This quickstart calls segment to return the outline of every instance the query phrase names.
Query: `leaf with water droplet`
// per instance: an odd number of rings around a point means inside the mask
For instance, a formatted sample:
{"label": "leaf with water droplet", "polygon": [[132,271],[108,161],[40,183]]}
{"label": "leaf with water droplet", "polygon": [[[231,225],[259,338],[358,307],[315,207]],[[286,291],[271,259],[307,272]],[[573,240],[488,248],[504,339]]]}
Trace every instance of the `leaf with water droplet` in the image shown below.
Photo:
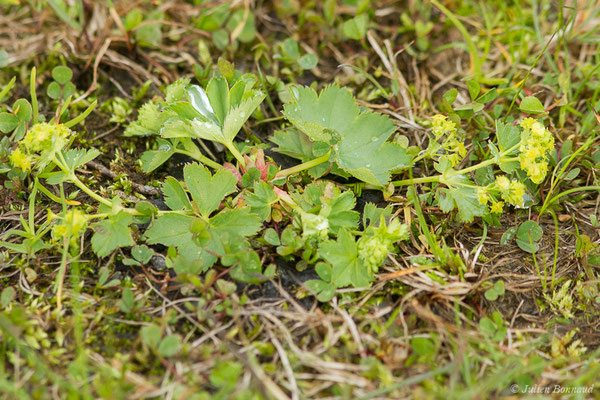
{"label": "leaf with water droplet", "polygon": [[285,105],[283,113],[290,122],[309,137],[313,141],[324,141],[332,143],[334,136],[337,142],[337,149],[335,159],[338,166],[359,179],[375,185],[383,185],[389,181],[391,172],[405,168],[410,165],[411,158],[404,147],[386,141],[395,130],[395,125],[387,116],[370,111],[361,112],[352,95],[348,90],[337,86],[331,86],[322,91],[319,95],[312,89],[307,87],[294,87],[291,91],[294,101]]}

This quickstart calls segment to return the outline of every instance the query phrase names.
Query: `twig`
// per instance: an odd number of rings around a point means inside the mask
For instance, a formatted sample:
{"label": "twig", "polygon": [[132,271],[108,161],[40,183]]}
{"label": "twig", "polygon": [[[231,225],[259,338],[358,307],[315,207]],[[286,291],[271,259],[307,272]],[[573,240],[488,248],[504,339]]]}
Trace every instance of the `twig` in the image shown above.
{"label": "twig", "polygon": [[[144,195],[151,196],[155,196],[159,194],[158,188],[133,182],[131,182],[132,187],[135,191]],[[117,174],[98,162],[91,161],[86,164],[96,170],[102,175],[110,178],[111,179],[117,179]]]}

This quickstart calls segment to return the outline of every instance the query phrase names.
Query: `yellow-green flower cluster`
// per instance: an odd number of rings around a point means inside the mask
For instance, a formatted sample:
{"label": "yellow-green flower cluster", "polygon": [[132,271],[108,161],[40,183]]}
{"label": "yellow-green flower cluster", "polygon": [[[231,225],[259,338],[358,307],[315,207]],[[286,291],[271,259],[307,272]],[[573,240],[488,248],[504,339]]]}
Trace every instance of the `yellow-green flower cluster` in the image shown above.
{"label": "yellow-green flower cluster", "polygon": [[525,185],[521,182],[515,179],[509,180],[506,176],[502,175],[497,177],[495,182],[498,189],[503,200],[507,202],[516,206],[522,206],[524,198],[525,190]]}
{"label": "yellow-green flower cluster", "polygon": [[[504,175],[496,177],[495,184],[484,187],[477,187],[477,196],[479,204],[486,204],[491,203],[490,208],[490,212],[499,214],[502,213],[505,202],[517,206],[522,207],[524,202],[525,188],[524,184],[515,179],[511,180]],[[498,201],[497,197],[499,194],[503,201]]]}
{"label": "yellow-green flower cluster", "polygon": [[457,165],[465,157],[467,152],[463,142],[458,135],[458,129],[455,123],[448,120],[446,116],[440,115],[439,114],[432,117],[432,127],[431,132],[433,133],[435,140],[431,140],[426,151],[428,153],[434,158],[441,160],[448,160],[453,167]]}
{"label": "yellow-green flower cluster", "polygon": [[55,240],[60,240],[66,237],[70,234],[71,240],[75,240],[84,232],[88,222],[88,217],[84,212],[77,208],[74,208],[67,211],[60,217],[53,214],[49,216],[51,219],[60,218],[60,222],[54,225],[52,231],[52,235]]}
{"label": "yellow-green flower cluster", "polygon": [[66,146],[73,132],[62,124],[39,123],[32,126],[27,132],[25,136],[19,143],[19,147],[13,151],[9,158],[13,166],[19,168],[25,172],[31,169],[32,164],[36,164],[37,168],[43,168],[51,161],[55,154]]}
{"label": "yellow-green flower cluster", "polygon": [[393,251],[394,245],[398,241],[407,239],[409,237],[408,226],[394,218],[387,226],[382,216],[378,227],[371,226],[366,230],[364,235],[357,241],[359,256],[369,270],[370,275],[376,273],[385,260],[388,254]]}
{"label": "yellow-green flower cluster", "polygon": [[21,148],[17,148],[10,154],[9,159],[13,166],[19,168],[23,171],[29,171],[33,163],[33,157],[23,152]]}
{"label": "yellow-green flower cluster", "polygon": [[532,118],[525,118],[519,123],[522,128],[519,159],[521,168],[535,184],[541,183],[547,174],[548,168],[548,154],[554,147],[554,140],[551,133],[544,125]]}
{"label": "yellow-green flower cluster", "polygon": [[23,143],[28,152],[33,153],[40,153],[49,149],[57,147],[62,148],[67,142],[67,138],[72,132],[62,124],[39,123],[32,126],[28,131],[23,140]]}
{"label": "yellow-green flower cluster", "polygon": [[456,124],[453,122],[448,120],[446,116],[439,114],[432,116],[432,128],[431,130],[434,135],[436,139],[440,139],[443,135],[451,135],[456,134],[457,130]]}

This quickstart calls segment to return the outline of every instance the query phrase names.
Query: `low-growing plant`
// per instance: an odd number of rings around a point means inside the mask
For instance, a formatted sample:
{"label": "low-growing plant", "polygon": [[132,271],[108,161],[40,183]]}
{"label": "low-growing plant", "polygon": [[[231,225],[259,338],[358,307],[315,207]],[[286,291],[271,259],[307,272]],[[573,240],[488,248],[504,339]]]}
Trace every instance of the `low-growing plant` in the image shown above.
{"label": "low-growing plant", "polygon": [[[19,244],[6,242],[10,248],[30,255],[54,243],[61,243],[64,249],[77,248],[80,238],[91,228],[91,248],[100,258],[110,255],[115,249],[135,246],[125,264],[143,267],[154,253],[151,246],[160,245],[168,247],[165,262],[183,281],[208,270],[216,263],[228,268],[233,279],[256,284],[274,275],[275,266],[260,259],[260,245],[274,246],[281,257],[297,262],[299,270],[313,265],[319,277],[305,284],[322,302],[333,298],[338,287],[368,287],[398,242],[409,239],[409,227],[387,209],[368,204],[360,228],[354,192],[334,180],[361,181],[362,188],[377,189],[390,196],[395,187],[420,185],[425,191],[425,198],[447,213],[457,208],[460,221],[472,221],[475,216],[494,222],[506,203],[523,208],[533,204],[535,189],[545,178],[554,141],[548,129],[534,118],[495,123],[496,136],[488,141],[482,160],[470,166],[463,166],[467,155],[466,134],[460,127],[460,118],[476,121],[484,107],[452,108],[456,93],[443,97],[450,116],[433,115],[427,147],[421,150],[394,136],[395,124],[386,116],[359,106],[349,90],[333,85],[318,93],[311,88],[292,86],[282,113],[291,126],[275,132],[272,138],[276,151],[300,160],[301,164],[283,170],[264,157],[264,146],[234,141],[246,121],[256,112],[267,94],[256,88],[258,80],[254,75],[235,71],[232,64],[222,61],[204,89],[187,79],[181,79],[166,87],[164,99],[156,97],[139,108],[137,120],[126,128],[125,136],[155,136],[157,148],[145,152],[140,158],[142,169],[151,174],[177,152],[197,161],[184,166],[182,181],[168,176],[161,184],[166,208],[160,209],[146,200],[129,207],[119,195],[110,198],[95,191],[78,176],[77,170],[101,154],[97,149],[72,149],[74,135],[71,129],[91,111],[91,107],[79,116],[65,120],[73,88],[66,91],[71,75],[64,67],[54,68],[51,97],[60,100],[54,120],[41,122],[37,112],[37,97],[32,83],[32,105],[25,100],[13,107],[11,130],[21,129],[12,135],[13,149],[8,158],[13,171],[18,169],[24,179],[29,173],[35,180],[29,206],[33,209],[37,191],[63,206],[59,214],[50,213],[46,224],[38,228],[24,221],[25,230],[8,232],[30,240]],[[419,214],[419,225],[438,261],[463,275],[465,263],[431,232],[417,202],[424,201],[413,193],[410,198]],[[61,192],[67,182],[99,203],[96,213],[80,206],[72,195]],[[426,162],[432,162],[438,174],[393,181],[392,177]],[[484,104],[498,97],[496,90],[482,94],[478,83],[469,83],[469,91],[476,104]],[[528,221],[516,232],[518,244],[525,249],[537,250],[538,231],[526,238],[522,232]],[[204,141],[226,148],[233,157],[230,162],[218,162]],[[304,186],[296,184],[305,170],[315,182]],[[60,198],[45,186],[57,186],[61,191]],[[257,236],[265,224],[273,224],[261,236]],[[140,233],[138,224],[151,224]],[[63,256],[62,277],[68,260]],[[20,121],[19,110],[27,111]],[[52,240],[43,239],[49,231]]]}

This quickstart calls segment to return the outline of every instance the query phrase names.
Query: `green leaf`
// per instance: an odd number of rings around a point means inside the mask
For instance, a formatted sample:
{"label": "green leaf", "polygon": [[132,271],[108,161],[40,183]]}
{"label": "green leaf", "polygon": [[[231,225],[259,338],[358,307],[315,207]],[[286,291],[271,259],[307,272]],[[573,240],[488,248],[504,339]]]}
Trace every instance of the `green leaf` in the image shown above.
{"label": "green leaf", "polygon": [[389,181],[391,172],[409,166],[411,159],[406,150],[398,145],[386,142],[395,129],[394,123],[386,116],[369,111],[361,113],[354,99],[348,90],[335,86],[331,86],[322,91],[319,96],[313,89],[302,87],[295,87],[291,89],[294,99],[291,103],[285,104],[283,112],[287,119],[314,141],[337,142],[336,162],[343,170],[364,181],[376,185],[383,185]]}
{"label": "green leaf", "polygon": [[289,37],[281,43],[281,48],[283,52],[285,57],[292,61],[297,60],[300,56],[299,47],[297,41],[293,37]]}
{"label": "green leaf", "polygon": [[272,187],[264,181],[258,181],[254,183],[253,189],[253,193],[247,193],[244,198],[246,203],[251,209],[251,211],[259,216],[262,221],[266,220],[269,216],[271,212],[271,204],[277,201],[277,197]]}
{"label": "green leaf", "polygon": [[235,387],[241,375],[244,370],[241,364],[235,361],[217,360],[216,364],[210,371],[209,380],[215,386],[221,388],[231,388]]}
{"label": "green leaf", "polygon": [[467,82],[467,85],[471,100],[475,100],[476,99],[480,92],[480,86],[478,82],[474,80]]}
{"label": "green leaf", "polygon": [[14,102],[13,106],[14,114],[18,117],[19,121],[27,123],[31,120],[32,116],[32,107],[28,100],[24,99],[19,99]]}
{"label": "green leaf", "polygon": [[[218,258],[207,252],[193,240],[193,235],[190,229],[194,217],[180,214],[165,214],[156,218],[151,228],[145,232],[147,244],[161,244],[167,246],[176,246],[181,256],[179,266],[189,267],[195,270],[186,272],[195,273],[199,273],[203,269],[210,267]],[[178,273],[183,272],[175,270]]]}
{"label": "green leaf", "polygon": [[84,165],[93,160],[101,154],[100,151],[94,148],[91,148],[87,150],[79,149],[71,149],[63,153],[67,166],[70,170],[74,170]]}
{"label": "green leaf", "polygon": [[475,216],[483,216],[486,210],[486,206],[479,203],[476,189],[472,187],[461,186],[461,184],[473,186],[475,184],[463,175],[458,175],[451,178],[449,182],[449,188],[441,188],[435,193],[440,207],[444,212],[448,212],[456,207],[459,213],[459,217],[462,222],[472,222]]}
{"label": "green leaf", "polygon": [[304,55],[298,59],[298,63],[302,69],[308,70],[313,68],[317,66],[318,61],[318,57],[316,55],[312,54],[306,54]]}
{"label": "green leaf", "polygon": [[392,215],[393,211],[391,206],[387,206],[385,209],[381,208],[378,208],[375,204],[371,203],[367,203],[364,208],[363,213],[363,226],[366,228],[371,225],[378,225],[380,220],[381,216],[388,217]]}
{"label": "green leaf", "polygon": [[222,78],[213,78],[208,84],[206,92],[213,111],[220,126],[222,127],[226,116],[229,110],[229,91],[226,79]]}
{"label": "green leaf", "polygon": [[485,104],[494,100],[498,97],[498,91],[496,88],[492,88],[494,89],[489,90],[478,98],[476,100],[478,103]]}
{"label": "green leaf", "polygon": [[524,221],[519,227],[516,234],[517,239],[516,240],[517,245],[523,250],[527,252],[532,253],[539,251],[539,245],[536,243],[543,237],[543,231],[541,227],[534,221]]}
{"label": "green leaf", "polygon": [[263,282],[267,279],[262,273],[262,268],[258,254],[254,251],[248,250],[233,254],[232,260],[233,264],[226,263],[226,257],[223,257],[222,261],[224,265],[238,264],[234,269],[230,271],[230,276],[234,279],[241,282],[253,284],[257,284]]}
{"label": "green leaf", "polygon": [[224,198],[235,190],[237,181],[231,172],[227,170],[220,170],[212,177],[207,168],[197,163],[193,164],[189,164],[184,167],[184,179],[188,189],[201,214],[206,217],[213,211],[217,209]]}
{"label": "green leaf", "polygon": [[290,88],[291,93],[295,100],[290,103],[284,105],[283,113],[288,120],[304,133],[313,141],[329,141],[332,137],[330,131],[332,130],[340,134],[347,131],[354,118],[359,114],[359,110],[352,96],[348,90],[335,86],[331,86],[322,91],[319,95],[309,87],[294,87]]}
{"label": "green leaf", "polygon": [[132,311],[136,305],[133,293],[130,288],[126,287],[123,291],[121,300],[118,301],[117,304],[122,311],[126,313],[128,313]]}
{"label": "green leaf", "polygon": [[366,34],[368,22],[368,16],[365,14],[361,14],[345,22],[342,27],[342,31],[345,36],[351,39],[360,40],[364,38]]}
{"label": "green leaf", "polygon": [[211,36],[214,44],[219,50],[225,50],[229,44],[230,40],[229,39],[229,33],[224,29],[219,29],[215,31],[214,31]]}
{"label": "green leaf", "polygon": [[208,120],[212,121],[216,124],[218,121],[214,113],[213,109],[206,93],[200,86],[196,85],[191,85],[186,91],[190,102],[194,108]]}
{"label": "green leaf", "polygon": [[235,137],[243,125],[261,103],[264,99],[266,95],[260,91],[256,91],[249,97],[243,100],[238,106],[231,108],[227,114],[223,126],[223,137],[228,142],[232,142]]}
{"label": "green leaf", "polygon": [[143,20],[143,15],[140,9],[138,8],[134,8],[134,9],[127,13],[124,23],[125,30],[129,32],[139,25]]}
{"label": "green leaf", "polygon": [[485,317],[480,320],[479,324],[480,328],[481,331],[491,336],[496,332],[496,327],[491,319]]}
{"label": "green leaf", "polygon": [[4,68],[7,64],[8,66],[8,53],[4,50],[0,49],[0,68]]}
{"label": "green leaf", "polygon": [[71,69],[65,66],[58,66],[54,68],[53,67],[52,74],[53,79],[61,85],[64,85],[72,79],[73,75],[73,73]]}
{"label": "green leaf", "polygon": [[[510,123],[503,123],[498,119],[496,122],[496,132],[498,147],[501,152],[505,152],[518,144],[521,139],[519,129]],[[513,161],[511,162],[502,162],[500,165],[500,169],[506,173],[510,173],[519,168],[519,161]],[[516,154],[519,150],[517,149],[509,154]]]}
{"label": "green leaf", "polygon": [[165,357],[169,357],[173,356],[179,352],[182,346],[180,336],[175,334],[166,336],[164,339],[162,339],[158,347],[157,351],[161,356]]}
{"label": "green leaf", "polygon": [[328,282],[321,280],[316,279],[314,280],[309,280],[304,283],[309,290],[313,292],[317,295],[317,299],[321,302],[328,302],[335,296],[336,286]]}
{"label": "green leaf", "polygon": [[476,102],[472,102],[454,108],[454,111],[458,112],[460,116],[462,111],[464,116],[469,116],[482,110],[483,110],[484,106],[483,104]]}
{"label": "green leaf", "polygon": [[219,57],[217,64],[218,66],[219,71],[223,77],[227,79],[228,82],[231,82],[234,78],[235,73],[235,69],[234,64],[222,57]]}
{"label": "green leaf", "polygon": [[521,102],[519,108],[521,112],[532,114],[537,114],[546,112],[544,107],[540,100],[533,96],[526,96]]}
{"label": "green leaf", "polygon": [[161,112],[158,104],[152,101],[150,101],[141,106],[141,107],[138,111],[138,116],[137,120],[129,125],[126,129],[124,135],[127,136],[138,136],[155,135],[159,134],[162,124]]}
{"label": "green leaf", "polygon": [[516,235],[517,231],[517,227],[511,227],[504,232],[500,240],[500,245],[504,246],[505,245],[512,240],[513,240]]}
{"label": "green leaf", "polygon": [[448,112],[448,113],[453,111],[452,105],[456,99],[458,94],[458,90],[456,88],[452,88],[444,93],[442,97],[443,102],[443,106],[445,109],[444,111]]}
{"label": "green leaf", "polygon": [[574,179],[578,176],[580,172],[580,168],[574,168],[568,172],[564,177],[563,179],[567,181],[573,180]]}
{"label": "green leaf", "polygon": [[519,227],[517,231],[517,238],[524,240],[529,240],[530,237],[534,242],[538,241],[542,238],[543,234],[543,230],[542,229],[537,222],[533,221],[524,221]]}
{"label": "green leaf", "polygon": [[155,350],[159,344],[161,337],[161,330],[157,325],[152,324],[147,326],[142,327],[140,331],[140,335],[144,343],[149,347]]}
{"label": "green leaf", "polygon": [[9,133],[13,131],[17,126],[19,124],[19,120],[17,116],[11,113],[5,112],[1,112],[0,115],[0,131],[4,133]]}
{"label": "green leaf", "polygon": [[322,262],[320,262],[315,265],[315,272],[318,274],[321,279],[327,282],[330,282],[332,278],[332,268],[328,263]]}
{"label": "green leaf", "polygon": [[16,293],[15,289],[11,286],[8,286],[3,289],[1,294],[0,297],[0,304],[2,308],[6,308],[16,297]]}
{"label": "green leaf", "polygon": [[504,123],[500,120],[496,120],[496,133],[498,146],[501,152],[504,152],[513,147],[520,142],[521,139],[519,129],[510,123]]}
{"label": "green leaf", "polygon": [[152,244],[160,243],[166,246],[176,246],[191,242],[192,238],[192,234],[190,230],[190,225],[194,217],[178,214],[169,214],[160,215],[153,224],[145,233],[147,243]]}
{"label": "green leaf", "polygon": [[162,23],[157,21],[164,20],[164,13],[158,10],[148,13],[144,25],[138,26],[134,32],[136,40],[138,41],[140,45],[148,47],[159,47],[162,41]]}
{"label": "green leaf", "polygon": [[321,257],[327,261],[333,266],[332,275],[332,282],[338,287],[342,287],[350,285],[357,287],[363,287],[368,285],[372,278],[367,267],[363,264],[362,260],[358,257],[358,248],[352,234],[345,230],[340,230],[337,241],[329,240],[322,244],[319,253]]}
{"label": "green leaf", "polygon": [[55,100],[59,98],[61,94],[61,89],[60,85],[56,82],[52,82],[48,85],[47,90],[47,95],[51,98]]}
{"label": "green leaf", "polygon": [[162,190],[165,197],[164,201],[167,206],[172,210],[183,210],[181,209],[191,210],[192,207],[187,194],[183,188],[180,182],[174,178],[169,176],[165,180],[162,186]]}
{"label": "green leaf", "polygon": [[234,108],[239,106],[243,99],[245,91],[246,86],[246,82],[240,79],[234,84],[230,90],[229,94],[230,98],[230,109]]}
{"label": "green leaf", "polygon": [[166,87],[165,92],[165,102],[171,106],[176,103],[180,103],[186,100],[187,88],[190,82],[190,78],[180,78]]}
{"label": "green leaf", "polygon": [[237,37],[241,42],[246,43],[252,41],[256,36],[255,19],[254,14],[250,12],[246,14],[246,10],[242,9],[238,9],[237,11],[232,14],[226,26],[227,30],[232,32],[238,29],[243,22],[243,26]]}
{"label": "green leaf", "polygon": [[170,142],[160,139],[157,140],[158,146],[158,150],[150,150],[143,153],[140,159],[142,166],[142,170],[147,173],[152,172],[166,162],[175,152],[174,146]]}
{"label": "green leaf", "polygon": [[104,257],[108,255],[116,248],[135,245],[128,227],[133,217],[129,214],[122,211],[115,215],[112,215],[106,219],[98,223],[93,226],[95,232],[91,240],[93,251],[100,257]]}
{"label": "green leaf", "polygon": [[[325,143],[323,142],[311,142],[306,134],[294,129],[285,131],[275,131],[270,140],[278,146],[276,150],[278,152],[300,160],[300,161],[305,162],[317,157],[313,149],[317,143]],[[310,176],[316,179],[328,172],[346,177],[350,176],[342,170],[335,163],[325,162],[308,170]]]}
{"label": "green leaf", "polygon": [[269,244],[273,246],[277,246],[281,244],[280,238],[279,237],[276,231],[272,228],[268,228],[264,233],[263,235],[263,239]]}
{"label": "green leaf", "polygon": [[430,339],[423,337],[417,337],[410,340],[412,350],[419,356],[426,356],[435,353],[436,348],[434,344]]}
{"label": "green leaf", "polygon": [[247,207],[242,209],[235,209],[228,211],[222,212],[210,219],[209,231],[210,230],[212,234],[218,235],[223,233],[227,233],[234,236],[251,236],[257,233],[261,227],[261,222],[258,216],[254,214],[253,215]]}
{"label": "green leaf", "polygon": [[154,251],[147,246],[145,245],[137,245],[139,246],[134,246],[131,250],[131,254],[133,258],[143,264],[147,264],[150,260],[153,255],[154,255]]}
{"label": "green leaf", "polygon": [[158,208],[148,201],[140,201],[135,204],[135,210],[139,213],[141,217],[147,217],[147,220],[152,217],[158,215]]}

